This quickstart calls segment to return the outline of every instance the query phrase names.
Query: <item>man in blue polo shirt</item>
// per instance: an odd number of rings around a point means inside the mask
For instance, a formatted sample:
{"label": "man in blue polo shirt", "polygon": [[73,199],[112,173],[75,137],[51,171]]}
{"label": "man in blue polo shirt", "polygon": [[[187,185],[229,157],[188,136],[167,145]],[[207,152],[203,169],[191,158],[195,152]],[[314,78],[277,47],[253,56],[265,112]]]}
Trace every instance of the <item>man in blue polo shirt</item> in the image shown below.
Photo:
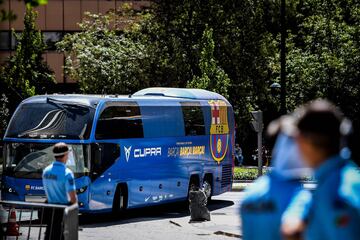
{"label": "man in blue polo shirt", "polygon": [[[47,202],[53,204],[69,205],[77,203],[77,198],[75,184],[74,180],[74,176],[71,170],[66,167],[66,164],[68,160],[69,148],[65,143],[56,143],[53,148],[53,152],[55,159],[53,163],[44,169],[43,174],[43,184],[47,198]],[[63,239],[61,231],[62,227],[63,209],[54,209],[54,210],[45,214],[47,218],[48,222],[45,237],[45,239]]]}

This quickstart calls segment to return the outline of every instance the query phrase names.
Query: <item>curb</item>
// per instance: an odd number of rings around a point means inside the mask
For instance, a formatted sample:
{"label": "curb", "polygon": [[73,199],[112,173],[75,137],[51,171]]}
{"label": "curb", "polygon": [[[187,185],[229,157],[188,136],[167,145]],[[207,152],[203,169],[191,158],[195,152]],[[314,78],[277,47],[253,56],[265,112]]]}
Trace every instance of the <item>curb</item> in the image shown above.
{"label": "curb", "polygon": [[[253,184],[253,181],[234,181],[232,185],[232,190],[230,191],[239,192],[244,191],[248,186]],[[300,183],[304,186],[302,187],[311,191],[316,189],[316,182],[310,181],[308,182],[302,182]]]}
{"label": "curb", "polygon": [[241,182],[235,181],[237,182],[233,182],[232,187],[232,191],[239,192],[245,190],[245,188],[246,188],[251,184],[252,184],[253,181],[247,181]]}

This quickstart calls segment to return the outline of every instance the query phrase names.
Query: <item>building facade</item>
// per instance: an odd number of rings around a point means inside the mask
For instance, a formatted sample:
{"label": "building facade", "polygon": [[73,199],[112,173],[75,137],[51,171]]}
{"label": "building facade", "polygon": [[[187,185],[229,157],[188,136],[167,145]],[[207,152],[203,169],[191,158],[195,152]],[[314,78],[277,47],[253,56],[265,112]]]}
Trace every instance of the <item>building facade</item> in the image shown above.
{"label": "building facade", "polygon": [[[59,85],[76,85],[74,81],[66,77],[63,72],[64,58],[63,54],[56,52],[55,43],[61,40],[65,34],[79,31],[78,23],[82,20],[85,12],[98,13],[104,14],[109,11],[117,9],[124,3],[131,3],[135,10],[141,10],[150,6],[150,1],[139,0],[135,1],[113,0],[49,0],[47,5],[36,7],[35,9],[38,13],[37,26],[43,33],[45,42],[47,43],[48,49],[44,55],[44,59],[55,73],[56,79]],[[0,23],[0,62],[4,62],[14,51],[16,44],[16,40],[12,33],[13,28],[16,32],[20,32],[24,29],[23,21],[25,10],[25,6],[24,1],[12,0],[4,0],[0,8],[6,11],[11,11],[17,16],[16,20],[10,21],[5,21]]]}

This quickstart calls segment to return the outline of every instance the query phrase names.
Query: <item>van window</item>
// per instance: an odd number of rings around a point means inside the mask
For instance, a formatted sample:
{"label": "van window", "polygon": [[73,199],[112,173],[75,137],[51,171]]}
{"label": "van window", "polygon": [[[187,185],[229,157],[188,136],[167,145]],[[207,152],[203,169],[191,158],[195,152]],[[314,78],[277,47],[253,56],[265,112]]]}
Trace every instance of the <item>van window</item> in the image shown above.
{"label": "van window", "polygon": [[181,104],[182,108],[185,130],[185,135],[188,136],[205,135],[205,129],[204,118],[202,108],[199,102],[182,102]]}
{"label": "van window", "polygon": [[105,109],[101,114],[97,124],[96,131],[96,139],[116,139],[139,138],[143,138],[143,125],[139,107],[136,103],[126,103],[127,105],[114,106],[110,106]]}

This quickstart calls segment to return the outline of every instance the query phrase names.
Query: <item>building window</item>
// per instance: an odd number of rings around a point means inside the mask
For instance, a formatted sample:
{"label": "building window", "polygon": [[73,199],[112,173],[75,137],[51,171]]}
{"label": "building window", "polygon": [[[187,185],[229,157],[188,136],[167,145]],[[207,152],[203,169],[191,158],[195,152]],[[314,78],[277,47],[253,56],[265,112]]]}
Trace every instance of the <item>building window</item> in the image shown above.
{"label": "building window", "polygon": [[[18,41],[16,37],[17,35],[19,37],[22,32],[18,32],[18,31],[14,33],[11,33],[11,43],[10,50],[15,50],[17,46],[18,42]],[[16,36],[15,35],[16,33]]]}
{"label": "building window", "polygon": [[56,48],[55,44],[63,39],[63,32],[49,32],[43,31],[42,34],[43,32],[44,43],[46,44],[47,48],[47,50],[56,50]]}
{"label": "building window", "polygon": [[[11,31],[0,31],[0,50],[4,50],[8,51],[15,50],[18,44],[18,41],[16,37],[17,35],[19,38],[22,33],[21,31],[17,31],[14,33]],[[52,31],[42,31],[44,43],[46,44],[46,49],[49,50],[56,50],[56,48],[55,44],[63,39],[63,37],[65,34],[65,32],[59,31],[60,32]],[[74,32],[69,32],[72,33]]]}
{"label": "building window", "polygon": [[11,32],[9,31],[0,31],[0,50],[10,50],[11,40]]}
{"label": "building window", "polygon": [[96,132],[96,139],[116,139],[139,138],[143,138],[143,126],[142,119],[139,106],[134,102],[127,102],[122,105],[116,106],[110,106],[106,108],[103,111],[97,123]]}
{"label": "building window", "polygon": [[186,136],[206,135],[205,134],[205,129],[204,118],[202,108],[199,102],[183,102],[181,103],[182,107],[182,110],[184,119],[185,131]]}

